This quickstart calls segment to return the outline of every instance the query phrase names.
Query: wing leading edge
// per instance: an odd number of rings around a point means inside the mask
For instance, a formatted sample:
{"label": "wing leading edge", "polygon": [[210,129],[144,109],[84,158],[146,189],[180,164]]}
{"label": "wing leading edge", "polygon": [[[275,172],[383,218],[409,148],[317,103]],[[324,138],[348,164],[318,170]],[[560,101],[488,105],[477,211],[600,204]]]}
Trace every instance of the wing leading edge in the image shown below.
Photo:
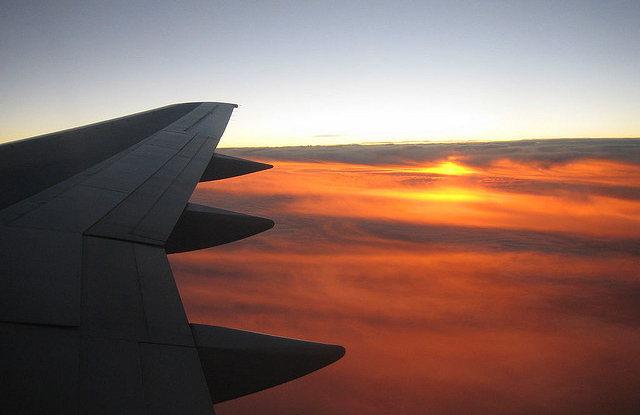
{"label": "wing leading edge", "polygon": [[223,103],[192,103],[175,105],[93,125],[0,146],[0,190],[0,274],[4,282],[0,295],[0,341],[2,345],[0,394],[7,413],[152,414],[170,413],[213,414],[212,404],[243,396],[296,378],[330,364],[345,354],[341,346],[308,342],[212,326],[189,324],[165,254],[205,248],[237,240],[271,228],[273,221],[187,202],[198,182],[232,177],[272,167],[213,153],[236,105]]}

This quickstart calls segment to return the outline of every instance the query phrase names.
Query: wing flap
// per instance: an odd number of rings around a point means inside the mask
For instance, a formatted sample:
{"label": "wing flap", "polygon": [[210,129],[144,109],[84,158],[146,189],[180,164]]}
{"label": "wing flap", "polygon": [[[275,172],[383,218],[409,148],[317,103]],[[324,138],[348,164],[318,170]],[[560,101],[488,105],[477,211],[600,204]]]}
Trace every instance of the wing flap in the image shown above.
{"label": "wing flap", "polygon": [[5,323],[0,323],[0,342],[2,353],[0,353],[0,367],[2,371],[0,378],[0,399],[3,413],[14,415],[53,414],[73,414],[78,412],[80,376],[79,341],[78,331],[73,328]]}
{"label": "wing flap", "polygon": [[136,415],[147,414],[145,398],[145,386],[143,382],[139,345],[136,341],[118,339],[90,338],[84,337],[81,341],[81,350],[82,362],[80,370],[81,380],[79,414],[104,415],[119,414],[126,415]]}
{"label": "wing flap", "polygon": [[194,347],[194,341],[172,272],[166,255],[163,248],[139,244],[134,244],[134,249],[147,331],[148,341],[154,343],[169,344]]}
{"label": "wing flap", "polygon": [[200,363],[198,353],[195,348],[160,344],[140,343],[139,348],[141,358],[146,406],[150,415],[173,414],[212,415],[214,411]]}
{"label": "wing flap", "polygon": [[13,227],[57,230],[66,232],[81,233],[116,206],[126,197],[126,193],[112,190],[81,185],[76,185],[60,195],[37,207],[20,217],[10,222],[9,225]]}
{"label": "wing flap", "polygon": [[0,321],[36,324],[47,324],[59,326],[79,326],[81,319],[81,265],[79,260],[82,256],[82,235],[47,230],[14,228],[3,226],[0,230],[0,273],[3,288],[0,292]]}
{"label": "wing flap", "polygon": [[82,332],[88,336],[143,341],[147,340],[146,318],[143,307],[133,242],[91,237],[84,237],[83,285]]}

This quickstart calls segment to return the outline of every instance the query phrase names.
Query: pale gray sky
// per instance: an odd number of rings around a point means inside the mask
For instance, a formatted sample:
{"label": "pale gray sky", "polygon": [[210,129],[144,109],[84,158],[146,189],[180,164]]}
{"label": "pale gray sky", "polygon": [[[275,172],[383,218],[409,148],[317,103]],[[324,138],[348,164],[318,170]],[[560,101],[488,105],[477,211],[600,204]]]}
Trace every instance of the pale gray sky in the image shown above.
{"label": "pale gray sky", "polygon": [[240,103],[222,143],[227,146],[347,143],[365,141],[509,139],[551,137],[640,137],[640,2],[634,1],[383,1],[136,1],[4,1],[0,6],[0,141],[35,135],[178,102],[202,100]]}

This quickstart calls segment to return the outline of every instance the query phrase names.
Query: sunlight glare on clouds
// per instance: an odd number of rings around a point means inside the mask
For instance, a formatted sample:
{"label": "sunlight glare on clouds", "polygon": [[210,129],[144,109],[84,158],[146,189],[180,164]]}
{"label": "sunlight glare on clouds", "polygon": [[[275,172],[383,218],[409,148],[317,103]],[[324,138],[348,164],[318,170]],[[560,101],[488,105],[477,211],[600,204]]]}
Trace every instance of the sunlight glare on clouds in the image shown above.
{"label": "sunlight glare on clouds", "polygon": [[429,173],[433,173],[454,176],[471,174],[478,173],[478,170],[476,170],[464,165],[455,163],[455,157],[449,157],[449,159],[440,163],[436,165],[417,169],[418,172]]}

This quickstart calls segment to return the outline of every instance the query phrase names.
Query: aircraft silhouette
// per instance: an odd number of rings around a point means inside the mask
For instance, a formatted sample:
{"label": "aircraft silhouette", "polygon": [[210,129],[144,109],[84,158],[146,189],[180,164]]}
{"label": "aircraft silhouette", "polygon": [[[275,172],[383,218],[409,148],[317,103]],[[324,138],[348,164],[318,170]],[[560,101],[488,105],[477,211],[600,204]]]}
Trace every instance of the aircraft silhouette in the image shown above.
{"label": "aircraft silhouette", "polygon": [[345,355],[342,347],[206,325],[188,323],[166,254],[201,249],[233,241],[270,229],[273,221],[187,202],[198,182],[222,179],[267,169],[273,166],[213,153],[236,104],[207,102],[178,104],[74,129],[0,145],[0,328],[1,360],[0,402],[7,414],[213,414],[213,405],[286,382],[332,363]]}

